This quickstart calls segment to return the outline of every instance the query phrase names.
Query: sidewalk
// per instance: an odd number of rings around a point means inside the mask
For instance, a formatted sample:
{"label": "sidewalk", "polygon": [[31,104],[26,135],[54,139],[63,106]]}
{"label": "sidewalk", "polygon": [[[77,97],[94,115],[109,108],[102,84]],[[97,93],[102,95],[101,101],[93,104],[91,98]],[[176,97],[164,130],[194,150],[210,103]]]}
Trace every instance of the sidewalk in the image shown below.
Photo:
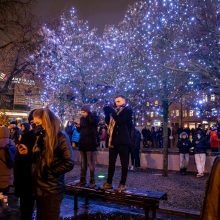
{"label": "sidewalk", "polygon": [[[160,171],[154,170],[141,170],[137,171],[129,171],[128,176],[127,185],[128,189],[130,188],[138,190],[145,190],[166,192],[168,195],[168,200],[160,202],[160,209],[157,214],[157,220],[187,220],[198,219],[194,217],[200,213],[205,187],[208,176],[199,179],[195,177],[195,174],[189,174],[185,176],[181,176],[179,173],[173,172],[169,173],[168,177],[163,177]],[[144,220],[144,210],[137,208],[118,205],[94,200],[90,200],[89,206],[85,208],[83,197],[79,201],[79,209],[76,216],[73,209],[74,201],[72,196],[65,196],[61,208],[61,215],[63,220],[93,220],[97,219],[102,220]],[[20,220],[18,208],[14,205],[14,207],[6,212],[7,216],[0,214],[0,220]],[[96,183],[102,185],[107,175],[107,166],[96,166]],[[73,182],[79,180],[80,169],[80,165],[75,165],[74,169],[66,175],[66,182]],[[115,187],[117,187],[120,178],[120,167],[117,167],[115,172],[114,183]],[[181,212],[191,213],[190,217],[181,215]],[[172,215],[174,211],[179,214],[176,216]],[[13,203],[17,204],[15,200]]]}

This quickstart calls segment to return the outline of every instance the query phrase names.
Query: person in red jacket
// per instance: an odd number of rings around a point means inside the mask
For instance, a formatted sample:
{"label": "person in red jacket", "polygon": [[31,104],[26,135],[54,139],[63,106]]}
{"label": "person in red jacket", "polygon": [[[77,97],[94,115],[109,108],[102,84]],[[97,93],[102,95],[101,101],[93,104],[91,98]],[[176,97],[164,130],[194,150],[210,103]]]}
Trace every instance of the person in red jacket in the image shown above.
{"label": "person in red jacket", "polygon": [[211,129],[210,134],[210,146],[212,150],[212,152],[218,152],[218,144],[220,140],[218,137],[217,130],[217,128],[213,126]]}

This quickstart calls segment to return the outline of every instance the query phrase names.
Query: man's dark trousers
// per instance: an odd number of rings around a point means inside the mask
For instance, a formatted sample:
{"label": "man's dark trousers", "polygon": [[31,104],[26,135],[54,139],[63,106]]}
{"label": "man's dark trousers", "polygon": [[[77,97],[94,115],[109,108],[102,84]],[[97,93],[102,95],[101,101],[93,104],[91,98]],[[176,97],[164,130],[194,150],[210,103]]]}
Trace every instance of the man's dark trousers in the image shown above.
{"label": "man's dark trousers", "polygon": [[125,185],[127,177],[129,160],[129,146],[125,145],[121,145],[119,146],[114,146],[113,148],[109,148],[109,160],[108,175],[107,182],[111,184],[114,174],[115,170],[115,166],[118,154],[119,154],[120,159],[122,168],[121,177],[121,179],[120,184]]}

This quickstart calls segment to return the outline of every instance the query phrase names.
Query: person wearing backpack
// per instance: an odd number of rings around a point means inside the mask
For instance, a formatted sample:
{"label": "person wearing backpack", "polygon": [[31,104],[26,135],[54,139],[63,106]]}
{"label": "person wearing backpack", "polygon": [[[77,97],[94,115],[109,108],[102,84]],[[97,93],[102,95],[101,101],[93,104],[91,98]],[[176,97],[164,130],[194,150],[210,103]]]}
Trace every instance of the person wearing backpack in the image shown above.
{"label": "person wearing backpack", "polygon": [[16,147],[13,141],[9,138],[10,134],[9,129],[6,127],[0,127],[0,172],[0,192],[7,193],[9,189],[10,185],[14,184],[13,183],[13,164],[14,156],[16,151]]}

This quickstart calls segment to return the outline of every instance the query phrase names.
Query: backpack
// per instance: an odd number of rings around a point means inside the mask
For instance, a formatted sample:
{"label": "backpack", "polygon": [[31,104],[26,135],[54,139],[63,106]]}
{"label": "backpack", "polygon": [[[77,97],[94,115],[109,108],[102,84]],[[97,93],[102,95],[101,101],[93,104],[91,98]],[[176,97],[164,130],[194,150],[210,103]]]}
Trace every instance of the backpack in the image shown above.
{"label": "backpack", "polygon": [[3,161],[9,169],[12,169],[14,167],[14,163],[16,151],[16,147],[14,145],[8,144],[4,147],[5,157],[5,161]]}

